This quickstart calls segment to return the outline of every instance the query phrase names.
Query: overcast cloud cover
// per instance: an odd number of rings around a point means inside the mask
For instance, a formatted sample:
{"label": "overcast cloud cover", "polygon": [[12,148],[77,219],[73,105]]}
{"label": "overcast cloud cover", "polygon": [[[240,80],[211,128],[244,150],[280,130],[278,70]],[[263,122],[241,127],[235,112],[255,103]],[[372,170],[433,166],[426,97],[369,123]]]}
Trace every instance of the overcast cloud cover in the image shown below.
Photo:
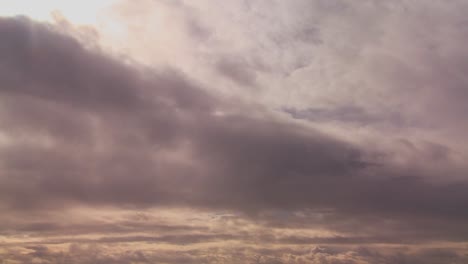
{"label": "overcast cloud cover", "polygon": [[115,1],[100,14],[99,24],[79,26],[56,12],[54,22],[37,21],[26,16],[0,17],[0,263],[210,263],[419,264],[468,264],[468,117],[468,51],[468,1],[368,0],[217,1],[213,0],[187,1],[144,0],[140,1]]}

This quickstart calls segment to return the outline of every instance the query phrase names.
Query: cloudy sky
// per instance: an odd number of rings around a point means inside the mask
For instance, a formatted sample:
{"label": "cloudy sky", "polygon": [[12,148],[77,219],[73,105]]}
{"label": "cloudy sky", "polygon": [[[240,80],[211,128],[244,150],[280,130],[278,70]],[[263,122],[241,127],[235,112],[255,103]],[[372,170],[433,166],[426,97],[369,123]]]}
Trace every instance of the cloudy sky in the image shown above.
{"label": "cloudy sky", "polygon": [[468,8],[468,0],[231,0],[108,0],[102,1],[0,0],[0,263],[72,264],[214,263],[239,264],[468,264]]}

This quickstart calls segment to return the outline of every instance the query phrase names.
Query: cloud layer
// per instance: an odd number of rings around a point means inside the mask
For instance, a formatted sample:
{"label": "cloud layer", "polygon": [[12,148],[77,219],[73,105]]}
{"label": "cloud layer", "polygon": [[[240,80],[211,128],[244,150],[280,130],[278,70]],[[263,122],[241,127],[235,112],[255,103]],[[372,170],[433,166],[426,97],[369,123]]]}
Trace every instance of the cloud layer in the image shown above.
{"label": "cloud layer", "polygon": [[[122,2],[112,12],[124,26],[135,26],[134,39],[129,39],[129,59],[109,52],[105,47],[78,39],[70,26],[35,22],[25,17],[0,18],[0,168],[0,242],[3,259],[28,263],[59,263],[72,261],[78,263],[430,263],[466,262],[468,190],[465,137],[461,131],[465,128],[464,27],[463,12],[468,6],[464,1],[424,3],[415,0],[388,3],[336,1],[309,1],[236,3],[223,7],[209,1],[191,4],[180,1],[172,3],[143,1],[140,7],[148,11],[135,22],[130,3]],[[164,45],[148,48],[146,62],[140,59],[136,44],[151,28],[140,25],[156,17],[152,10],[159,12],[157,28],[167,20],[162,14],[175,14],[174,33],[165,37],[154,35],[155,40],[175,44],[172,51],[157,61],[157,55],[164,53]],[[116,250],[116,244],[127,250]]]}

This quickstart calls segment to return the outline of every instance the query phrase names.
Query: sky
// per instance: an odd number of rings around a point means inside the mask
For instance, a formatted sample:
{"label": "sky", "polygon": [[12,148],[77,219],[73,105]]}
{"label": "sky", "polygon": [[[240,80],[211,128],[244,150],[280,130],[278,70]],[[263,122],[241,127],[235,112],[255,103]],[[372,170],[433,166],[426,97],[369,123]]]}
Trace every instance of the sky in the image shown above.
{"label": "sky", "polygon": [[62,264],[136,264],[153,263],[176,264],[459,264],[468,263],[468,74],[468,0],[288,0],[196,0],[12,1],[0,0],[0,264]]}

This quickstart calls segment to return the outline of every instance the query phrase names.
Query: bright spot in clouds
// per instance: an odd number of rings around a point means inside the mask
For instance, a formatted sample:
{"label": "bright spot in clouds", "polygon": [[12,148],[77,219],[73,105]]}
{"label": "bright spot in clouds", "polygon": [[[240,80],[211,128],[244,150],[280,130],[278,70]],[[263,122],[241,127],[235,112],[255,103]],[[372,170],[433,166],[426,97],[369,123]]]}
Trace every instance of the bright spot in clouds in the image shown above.
{"label": "bright spot in clouds", "polygon": [[80,1],[72,0],[42,0],[38,1],[22,0],[0,0],[0,16],[9,16],[24,15],[37,20],[51,20],[53,12],[58,12],[62,15],[69,21],[75,24],[96,24],[100,13],[115,2],[115,0],[84,0]]}

